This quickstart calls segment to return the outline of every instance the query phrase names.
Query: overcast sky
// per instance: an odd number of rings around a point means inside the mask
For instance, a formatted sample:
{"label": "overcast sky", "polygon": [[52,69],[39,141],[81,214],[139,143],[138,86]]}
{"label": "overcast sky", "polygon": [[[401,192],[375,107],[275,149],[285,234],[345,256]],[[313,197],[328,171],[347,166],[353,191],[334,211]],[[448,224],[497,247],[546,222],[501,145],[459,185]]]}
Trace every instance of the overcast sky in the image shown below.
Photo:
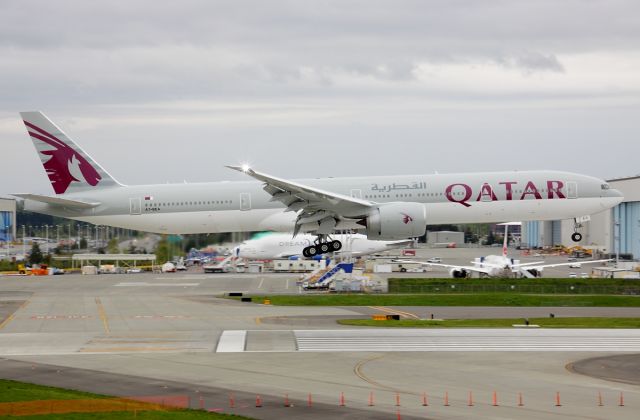
{"label": "overcast sky", "polygon": [[529,169],[562,169],[606,178],[640,174],[640,1],[453,1],[210,1],[49,1],[1,0],[0,7],[0,192],[53,193],[17,112],[41,109],[121,182],[126,184],[245,179],[223,166],[247,161],[258,169],[286,178]]}

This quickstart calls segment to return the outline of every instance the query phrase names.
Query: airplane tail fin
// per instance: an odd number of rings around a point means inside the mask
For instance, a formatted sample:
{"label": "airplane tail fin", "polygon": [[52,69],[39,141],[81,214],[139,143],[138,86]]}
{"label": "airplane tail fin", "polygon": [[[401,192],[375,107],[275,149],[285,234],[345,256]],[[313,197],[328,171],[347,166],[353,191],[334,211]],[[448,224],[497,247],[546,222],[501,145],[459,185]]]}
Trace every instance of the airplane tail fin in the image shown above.
{"label": "airplane tail fin", "polygon": [[117,181],[74,142],[59,128],[40,111],[34,112],[21,112],[20,114],[36,149],[53,188],[56,194],[62,194],[123,185]]}
{"label": "airplane tail fin", "polygon": [[505,229],[503,245],[503,257],[507,257],[508,249],[508,229],[509,225],[507,224],[505,224]]}

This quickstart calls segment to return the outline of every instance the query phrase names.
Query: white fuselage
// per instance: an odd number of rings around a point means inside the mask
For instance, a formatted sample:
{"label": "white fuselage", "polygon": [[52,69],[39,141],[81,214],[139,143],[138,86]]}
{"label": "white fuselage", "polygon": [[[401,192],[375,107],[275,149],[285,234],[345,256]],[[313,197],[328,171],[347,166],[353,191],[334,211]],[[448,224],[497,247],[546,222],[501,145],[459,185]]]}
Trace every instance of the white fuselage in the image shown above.
{"label": "white fuselage", "polygon": [[[237,246],[234,250],[234,255],[241,258],[252,259],[269,260],[303,255],[303,248],[313,245],[316,238],[314,235],[306,234],[301,234],[293,238],[291,233],[274,233],[268,235],[246,241]],[[356,256],[372,254],[405,246],[411,241],[385,241],[369,240],[366,236],[358,234],[351,235],[332,235],[332,239],[341,241],[343,247],[340,252],[350,252]]]}
{"label": "white fuselage", "polygon": [[[600,212],[615,206],[623,200],[619,191],[609,189],[604,181],[588,176],[556,171],[524,171],[462,174],[415,175],[312,179],[298,181],[313,187],[381,204],[397,202],[417,202],[425,205],[428,224],[463,223],[486,223],[507,221],[552,220],[567,219]],[[284,207],[262,189],[262,183],[253,181],[187,184],[168,184],[133,186],[117,186],[66,194],[65,198],[101,203],[95,207],[87,209],[66,208],[30,200],[25,200],[25,209],[92,223],[159,233],[181,234],[249,231],[292,231],[297,213],[283,211]],[[354,219],[342,219],[335,229],[361,229]]]}
{"label": "white fuselage", "polygon": [[476,262],[476,266],[483,268],[487,268],[489,270],[488,277],[502,277],[506,274],[512,272],[512,267],[514,263],[512,259],[502,255],[488,255],[483,258],[481,262],[477,263]]}

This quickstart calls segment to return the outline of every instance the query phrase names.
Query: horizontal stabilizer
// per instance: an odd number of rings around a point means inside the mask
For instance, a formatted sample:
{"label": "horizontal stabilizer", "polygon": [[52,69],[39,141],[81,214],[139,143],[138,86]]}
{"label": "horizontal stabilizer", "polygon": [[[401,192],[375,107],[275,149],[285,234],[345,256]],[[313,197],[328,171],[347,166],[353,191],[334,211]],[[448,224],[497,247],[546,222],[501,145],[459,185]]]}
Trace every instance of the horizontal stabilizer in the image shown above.
{"label": "horizontal stabilizer", "polygon": [[10,194],[16,197],[35,201],[51,205],[66,207],[70,207],[74,208],[83,209],[92,208],[101,204],[99,203],[93,203],[82,201],[44,195],[32,194],[21,193],[19,194]]}

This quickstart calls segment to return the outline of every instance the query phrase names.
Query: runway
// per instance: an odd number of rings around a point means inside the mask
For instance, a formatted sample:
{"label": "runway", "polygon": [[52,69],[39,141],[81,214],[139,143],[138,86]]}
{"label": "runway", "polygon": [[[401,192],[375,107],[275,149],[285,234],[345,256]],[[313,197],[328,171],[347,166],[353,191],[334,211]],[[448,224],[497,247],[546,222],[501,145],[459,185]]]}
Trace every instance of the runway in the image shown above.
{"label": "runway", "polygon": [[[382,309],[366,307],[280,307],[219,299],[214,296],[231,291],[262,293],[297,293],[294,275],[156,275],[64,276],[52,278],[0,278],[0,357],[0,371],[13,378],[92,391],[130,395],[133,390],[156,395],[178,392],[188,393],[195,402],[201,393],[209,392],[208,407],[264,418],[282,418],[281,403],[285,393],[300,407],[312,393],[315,411],[289,411],[296,418],[394,418],[400,409],[403,419],[414,418],[608,418],[635,419],[640,405],[640,389],[635,385],[572,373],[564,366],[585,359],[640,352],[639,335],[635,330],[482,330],[356,329],[334,323],[337,318],[363,318]],[[467,312],[477,317],[512,317],[536,312],[589,315],[591,308],[441,308],[448,317]],[[637,308],[612,308],[609,316],[637,316]],[[442,312],[437,308],[398,308],[424,317],[429,311]],[[269,402],[269,408],[250,410],[257,394]],[[225,397],[230,393],[238,394],[238,408],[230,410]],[[562,394],[563,408],[553,406],[556,391]],[[605,407],[595,406],[597,392],[604,394]],[[623,409],[614,403],[623,391],[626,405]],[[490,405],[493,391],[498,392],[499,408]],[[466,405],[470,391],[477,400],[472,407]],[[346,396],[346,408],[338,405],[341,392]],[[422,406],[423,392],[429,396],[429,407]],[[526,405],[518,407],[517,394],[521,393]],[[375,405],[369,406],[370,393],[374,393]],[[451,406],[442,405],[446,392]],[[396,407],[396,396],[401,398],[401,407]]]}
{"label": "runway", "polygon": [[603,351],[620,352],[640,352],[640,330],[578,329],[539,330],[531,329],[522,330],[496,329],[459,329],[411,329],[303,330],[264,331],[228,330],[223,332],[218,343],[216,352],[275,351],[329,352],[402,352],[406,351],[421,352],[495,351],[500,352],[547,352],[551,351],[564,352],[599,352]]}

